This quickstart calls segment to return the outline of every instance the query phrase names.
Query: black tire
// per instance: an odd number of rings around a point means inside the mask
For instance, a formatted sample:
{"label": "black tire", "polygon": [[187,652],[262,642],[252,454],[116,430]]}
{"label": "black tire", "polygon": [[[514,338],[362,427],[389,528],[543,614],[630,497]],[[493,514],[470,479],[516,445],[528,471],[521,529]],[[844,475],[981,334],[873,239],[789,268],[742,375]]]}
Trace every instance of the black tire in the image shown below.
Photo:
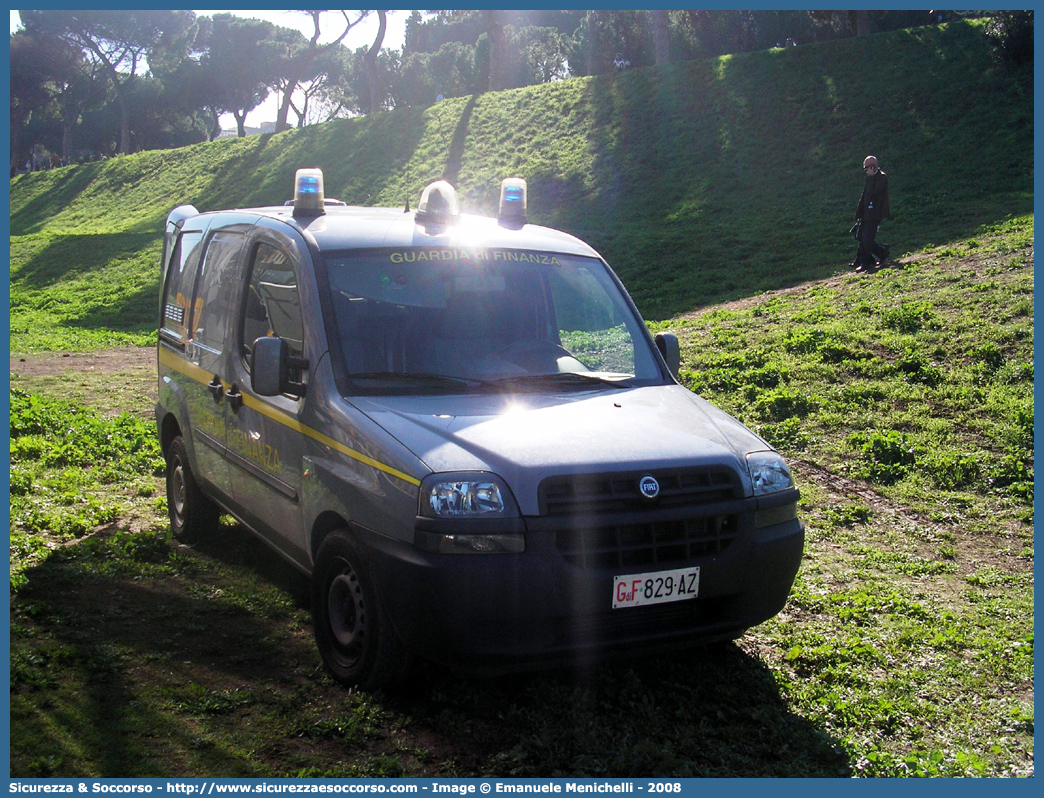
{"label": "black tire", "polygon": [[368,689],[394,686],[404,679],[410,665],[410,657],[395,633],[381,603],[376,582],[366,562],[346,532],[334,532],[323,541],[318,551],[312,576],[312,614],[315,639],[325,664],[335,679],[345,685]]}
{"label": "black tire", "polygon": [[199,542],[216,528],[220,512],[219,508],[202,493],[191,469],[185,444],[181,435],[171,441],[166,453],[166,482],[168,513],[174,537],[180,542],[188,544]]}

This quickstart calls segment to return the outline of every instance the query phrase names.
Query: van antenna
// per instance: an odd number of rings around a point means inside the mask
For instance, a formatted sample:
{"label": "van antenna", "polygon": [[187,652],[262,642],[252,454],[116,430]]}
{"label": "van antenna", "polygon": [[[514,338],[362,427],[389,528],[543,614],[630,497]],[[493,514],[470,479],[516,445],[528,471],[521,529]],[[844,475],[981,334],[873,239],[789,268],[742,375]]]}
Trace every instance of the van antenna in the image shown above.
{"label": "van antenna", "polygon": [[407,165],[406,175],[407,185],[404,213],[410,213],[409,192],[409,170]]}

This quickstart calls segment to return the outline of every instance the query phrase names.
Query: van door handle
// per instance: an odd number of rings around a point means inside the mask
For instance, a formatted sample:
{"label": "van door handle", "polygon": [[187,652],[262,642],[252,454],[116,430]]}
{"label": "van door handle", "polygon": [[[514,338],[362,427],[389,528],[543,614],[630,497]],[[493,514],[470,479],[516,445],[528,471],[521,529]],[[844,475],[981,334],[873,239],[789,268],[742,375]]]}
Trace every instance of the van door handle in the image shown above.
{"label": "van door handle", "polygon": [[237,386],[233,384],[225,394],[225,398],[230,404],[233,410],[236,411],[242,406],[243,400],[242,395]]}
{"label": "van door handle", "polygon": [[224,391],[223,385],[217,374],[215,374],[211,382],[208,383],[207,386],[216,401],[220,401],[223,395]]}

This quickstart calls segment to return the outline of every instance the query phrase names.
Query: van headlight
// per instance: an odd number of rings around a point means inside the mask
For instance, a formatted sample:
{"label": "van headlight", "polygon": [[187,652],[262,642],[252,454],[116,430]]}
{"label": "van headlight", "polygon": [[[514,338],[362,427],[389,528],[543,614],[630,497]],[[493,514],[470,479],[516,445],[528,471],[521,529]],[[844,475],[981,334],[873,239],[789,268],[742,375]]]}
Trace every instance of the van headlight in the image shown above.
{"label": "van headlight", "polygon": [[795,483],[788,467],[782,457],[774,451],[761,451],[747,454],[746,459],[752,482],[754,495],[761,496],[774,493],[794,487]]}
{"label": "van headlight", "polygon": [[779,495],[784,491],[796,488],[790,471],[784,460],[778,453],[771,451],[761,451],[748,454],[747,461],[755,497],[762,497],[755,513],[755,526],[759,529],[785,523],[797,518],[797,490],[787,495]]}
{"label": "van headlight", "polygon": [[478,518],[505,518],[518,516],[518,509],[508,488],[497,476],[488,473],[473,472],[458,474],[432,474],[423,480],[420,492],[420,515],[433,518],[465,519]]}
{"label": "van headlight", "polygon": [[447,474],[431,474],[422,481],[414,543],[419,549],[442,554],[485,554],[522,553],[525,549],[525,525],[511,491],[499,477],[486,472],[464,472]]}

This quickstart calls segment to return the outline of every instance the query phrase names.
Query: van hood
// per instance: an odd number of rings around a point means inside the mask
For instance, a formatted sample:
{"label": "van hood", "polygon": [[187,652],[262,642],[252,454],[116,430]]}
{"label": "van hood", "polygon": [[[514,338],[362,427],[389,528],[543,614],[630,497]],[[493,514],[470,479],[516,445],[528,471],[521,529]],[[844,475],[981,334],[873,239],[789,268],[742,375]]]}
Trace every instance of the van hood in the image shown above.
{"label": "van hood", "polygon": [[744,454],[772,447],[737,421],[679,385],[627,389],[607,388],[571,392],[413,397],[355,397],[352,402],[421,459],[433,472],[490,471],[505,479],[514,494],[524,515],[537,515],[537,488],[541,480],[554,475],[660,469],[696,465],[724,465],[737,471],[748,497],[752,492]]}

